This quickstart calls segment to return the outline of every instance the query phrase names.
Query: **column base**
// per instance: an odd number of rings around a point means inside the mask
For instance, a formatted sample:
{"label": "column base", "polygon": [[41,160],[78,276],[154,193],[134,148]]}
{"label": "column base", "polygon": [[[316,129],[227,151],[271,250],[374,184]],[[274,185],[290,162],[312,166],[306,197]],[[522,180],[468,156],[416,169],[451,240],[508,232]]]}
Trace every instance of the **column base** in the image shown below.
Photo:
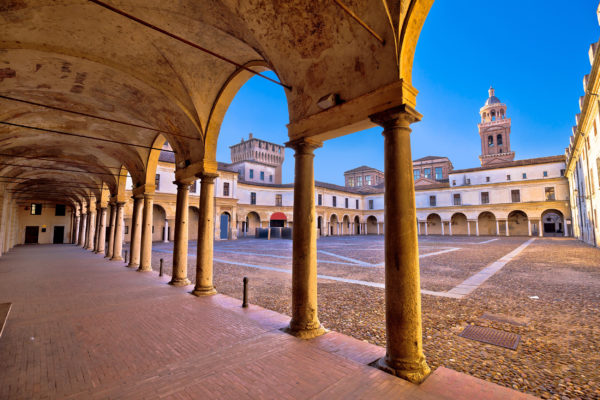
{"label": "column base", "polygon": [[139,272],[152,272],[153,270],[151,266],[151,265],[149,266],[138,266],[140,267],[136,270]]}
{"label": "column base", "polygon": [[[187,286],[191,284],[191,282],[189,279],[185,278],[172,278],[172,279],[168,284],[178,287],[185,286]],[[216,294],[216,289],[215,292]]]}
{"label": "column base", "polygon": [[212,286],[210,287],[203,287],[197,288],[197,287],[190,293],[193,295],[198,297],[205,296],[213,295],[217,293],[216,289]]}
{"label": "column base", "polygon": [[322,325],[318,325],[320,326],[316,328],[302,329],[296,329],[289,326],[282,329],[284,332],[296,337],[306,340],[318,337],[328,332]]}
{"label": "column base", "polygon": [[135,268],[135,269],[139,268],[139,264],[135,263],[130,263],[125,267],[131,268]]}
{"label": "column base", "polygon": [[123,261],[123,258],[119,256],[114,256],[109,259],[112,261]]}
{"label": "column base", "polygon": [[412,362],[397,362],[394,367],[390,366],[386,360],[387,356],[378,360],[376,365],[379,369],[413,383],[418,384],[423,382],[427,378],[431,371],[424,358],[420,361]]}

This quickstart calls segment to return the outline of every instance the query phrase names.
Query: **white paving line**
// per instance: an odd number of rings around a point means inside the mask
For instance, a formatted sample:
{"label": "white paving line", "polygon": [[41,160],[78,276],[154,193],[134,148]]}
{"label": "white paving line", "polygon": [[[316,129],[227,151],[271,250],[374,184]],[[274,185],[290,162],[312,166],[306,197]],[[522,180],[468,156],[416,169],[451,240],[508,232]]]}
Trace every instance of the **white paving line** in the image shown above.
{"label": "white paving line", "polygon": [[446,293],[458,296],[461,298],[471,293],[487,280],[503,268],[503,267],[520,253],[536,239],[532,238],[498,260],[492,263],[477,273],[468,278],[460,284]]}
{"label": "white paving line", "polygon": [[[419,254],[419,258],[424,258],[430,256],[437,255],[450,252],[456,251],[462,249],[460,248],[447,248],[449,249],[439,251],[437,252],[428,253],[420,255]],[[376,267],[380,267],[385,266],[385,263],[382,263],[374,265]]]}
{"label": "white paving line", "polygon": [[357,264],[368,266],[373,266],[373,264],[358,260],[352,258],[339,255],[329,252],[322,250],[317,250],[317,252],[342,259],[348,261],[353,262]]}
{"label": "white paving line", "polygon": [[[292,256],[284,256],[261,253],[246,252],[229,250],[222,250],[214,249],[215,252],[229,253],[245,255],[252,255],[264,257],[268,257],[292,260]],[[360,266],[366,266],[371,267],[371,264],[361,262],[357,260],[350,263],[339,261],[322,260],[318,259],[317,262],[320,263],[326,263],[339,265]],[[340,256],[336,256],[345,259],[347,258]],[[328,254],[327,251],[323,253]],[[332,252],[331,255],[335,255]],[[348,260],[353,260],[352,258]]]}

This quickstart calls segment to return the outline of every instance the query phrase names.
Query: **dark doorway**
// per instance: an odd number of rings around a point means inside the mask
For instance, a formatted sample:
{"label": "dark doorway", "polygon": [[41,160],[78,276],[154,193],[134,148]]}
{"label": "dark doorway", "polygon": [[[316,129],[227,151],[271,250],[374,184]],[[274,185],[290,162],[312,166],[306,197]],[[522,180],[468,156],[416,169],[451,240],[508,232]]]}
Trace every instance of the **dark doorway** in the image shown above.
{"label": "dark doorway", "polygon": [[220,239],[228,239],[229,235],[229,214],[225,212],[225,213],[221,214],[220,219]]}
{"label": "dark doorway", "polygon": [[26,226],[25,233],[25,244],[37,244],[38,242],[39,230],[39,226]]}
{"label": "dark doorway", "polygon": [[54,228],[53,241],[54,244],[63,244],[64,242],[64,226],[55,226]]}

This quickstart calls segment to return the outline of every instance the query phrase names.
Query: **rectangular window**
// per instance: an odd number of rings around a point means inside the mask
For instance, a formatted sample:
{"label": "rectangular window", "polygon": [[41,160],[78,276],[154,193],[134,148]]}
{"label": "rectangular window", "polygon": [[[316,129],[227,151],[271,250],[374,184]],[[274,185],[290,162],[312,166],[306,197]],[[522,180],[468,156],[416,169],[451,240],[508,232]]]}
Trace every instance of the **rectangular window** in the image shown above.
{"label": "rectangular window", "polygon": [[561,169],[560,172],[560,176],[564,176],[565,174],[565,169]]}
{"label": "rectangular window", "polygon": [[129,234],[129,226],[125,226],[124,229],[124,234]]}
{"label": "rectangular window", "polygon": [[365,185],[369,185],[368,186],[372,185],[372,177],[370,175],[366,175],[365,178]]}
{"label": "rectangular window", "polygon": [[372,209],[370,210],[374,209],[374,200],[370,199],[369,202],[369,209]]}
{"label": "rectangular window", "polygon": [[543,177],[548,177],[548,172],[547,171],[543,171]]}
{"label": "rectangular window", "polygon": [[197,181],[194,181],[191,186],[190,191],[192,193],[196,193],[197,189]]}
{"label": "rectangular window", "polygon": [[254,178],[254,171],[255,170],[251,169],[249,171],[249,178],[252,179]]}
{"label": "rectangular window", "polygon": [[438,180],[442,180],[443,178],[443,176],[442,167],[436,167],[435,170],[435,179]]}
{"label": "rectangular window", "polygon": [[420,170],[415,170],[413,171],[414,175],[414,179],[415,181],[419,179],[420,179]]}
{"label": "rectangular window", "polygon": [[322,204],[322,195],[320,194],[318,194],[318,205],[321,206]]}
{"label": "rectangular window", "polygon": [[467,178],[466,180],[466,184],[469,185],[471,184],[471,182],[470,178]]}
{"label": "rectangular window", "polygon": [[509,182],[511,179],[511,175],[507,175],[507,178],[506,178]]}
{"label": "rectangular window", "polygon": [[554,187],[546,187],[545,190],[545,197],[546,201],[551,201],[555,200],[555,191]]}
{"label": "rectangular window", "polygon": [[332,206],[335,207],[337,206],[337,198],[336,196],[332,196]]}
{"label": "rectangular window", "polygon": [[486,182],[490,182],[490,177],[488,177],[490,176],[486,177]]}
{"label": "rectangular window", "polygon": [[520,190],[516,189],[517,190],[511,190],[511,198],[513,203],[521,202],[520,201]]}
{"label": "rectangular window", "polygon": [[359,209],[359,201],[357,198],[355,202],[356,203],[356,207],[354,208]]}
{"label": "rectangular window", "polygon": [[527,174],[525,173],[522,174],[522,179],[527,179]]}
{"label": "rectangular window", "polygon": [[280,194],[276,194],[275,199],[275,205],[278,206],[282,206],[282,195]]}
{"label": "rectangular window", "polygon": [[156,174],[155,177],[155,190],[160,190],[160,174]]}
{"label": "rectangular window", "polygon": [[453,180],[452,183],[453,186],[456,186],[456,180]]}
{"label": "rectangular window", "polygon": [[260,174],[260,180],[263,181],[265,180],[265,176],[264,171],[261,171]]}
{"label": "rectangular window", "polygon": [[345,208],[349,208],[349,199],[347,198],[345,198]]}
{"label": "rectangular window", "polygon": [[424,177],[428,179],[431,179],[431,168],[425,168],[424,171]]}
{"label": "rectangular window", "polygon": [[55,216],[65,216],[66,214],[66,206],[64,205],[58,204],[56,205]]}
{"label": "rectangular window", "polygon": [[228,197],[229,195],[229,191],[230,185],[229,187],[229,182],[224,182],[223,185],[223,195],[224,197]]}
{"label": "rectangular window", "polygon": [[269,180],[272,184],[273,180],[273,175],[270,175],[269,178]]}
{"label": "rectangular window", "polygon": [[461,195],[459,194],[454,194],[453,197],[453,204],[456,205],[461,205]]}
{"label": "rectangular window", "polygon": [[489,192],[481,192],[481,204],[489,204]]}
{"label": "rectangular window", "polygon": [[356,186],[362,186],[362,177],[360,176],[356,178]]}
{"label": "rectangular window", "polygon": [[42,204],[38,203],[32,203],[31,205],[31,209],[30,211],[31,215],[41,215],[42,213]]}
{"label": "rectangular window", "polygon": [[250,202],[252,205],[256,205],[256,194],[255,192],[251,192],[250,195],[251,199],[250,197]]}
{"label": "rectangular window", "polygon": [[348,179],[348,185],[349,187],[353,187],[354,185],[354,180],[352,177]]}
{"label": "rectangular window", "polygon": [[429,205],[432,206],[436,206],[436,196],[434,195],[430,196],[429,197]]}

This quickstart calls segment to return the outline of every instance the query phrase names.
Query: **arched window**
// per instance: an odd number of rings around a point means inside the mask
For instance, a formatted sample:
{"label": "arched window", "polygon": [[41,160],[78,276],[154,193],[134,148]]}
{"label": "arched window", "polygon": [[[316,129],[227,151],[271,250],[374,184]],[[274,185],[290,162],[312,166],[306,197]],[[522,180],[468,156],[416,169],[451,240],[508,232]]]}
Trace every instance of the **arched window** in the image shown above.
{"label": "arched window", "polygon": [[492,111],[491,114],[491,120],[494,121],[495,121],[496,117],[496,115],[495,111]]}
{"label": "arched window", "polygon": [[503,144],[502,135],[500,134],[497,135],[497,139],[496,141],[497,145],[501,145]]}
{"label": "arched window", "polygon": [[494,146],[493,137],[491,134],[489,137],[488,135],[488,147],[492,147]]}

